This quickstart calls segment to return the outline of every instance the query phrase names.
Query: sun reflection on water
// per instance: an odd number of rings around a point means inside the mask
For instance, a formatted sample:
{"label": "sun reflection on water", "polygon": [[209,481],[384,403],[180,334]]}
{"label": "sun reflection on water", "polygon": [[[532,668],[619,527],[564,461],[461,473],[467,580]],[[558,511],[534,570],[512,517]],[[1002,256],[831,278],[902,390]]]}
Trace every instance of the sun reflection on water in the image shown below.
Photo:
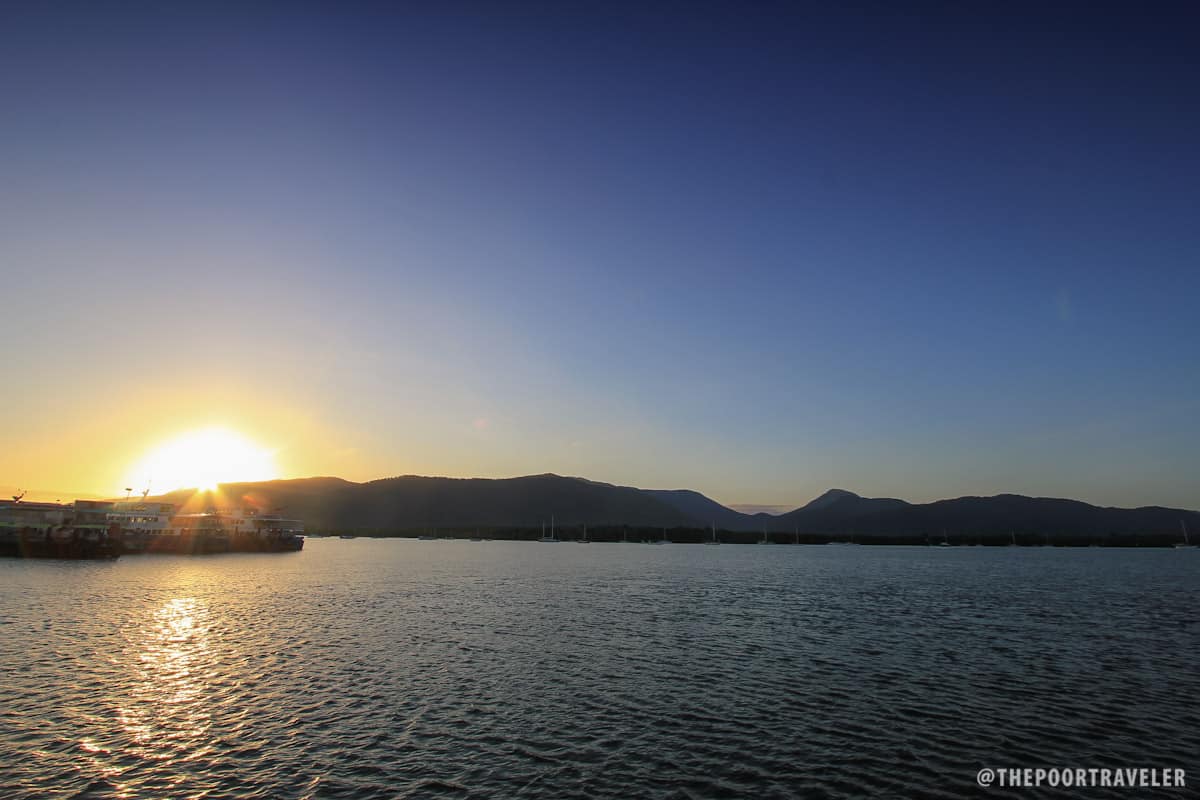
{"label": "sun reflection on water", "polygon": [[133,741],[140,756],[162,762],[193,759],[206,752],[205,739],[211,724],[211,716],[206,699],[208,689],[207,674],[210,653],[208,609],[204,602],[192,598],[173,598],[157,610],[145,628],[132,669],[131,690],[118,710],[121,724]]}

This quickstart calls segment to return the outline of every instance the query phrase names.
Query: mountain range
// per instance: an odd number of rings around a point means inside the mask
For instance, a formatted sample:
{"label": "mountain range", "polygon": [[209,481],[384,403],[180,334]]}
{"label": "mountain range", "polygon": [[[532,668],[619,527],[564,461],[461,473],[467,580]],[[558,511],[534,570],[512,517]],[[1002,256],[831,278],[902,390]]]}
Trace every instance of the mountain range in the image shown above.
{"label": "mountain range", "polygon": [[1184,527],[1200,536],[1200,512],[1154,506],[1130,509],[1095,506],[1078,501],[1007,494],[985,497],[963,497],[916,505],[894,498],[867,498],[843,489],[831,489],[800,508],[780,515],[739,513],[693,490],[648,490],[549,474],[500,479],[403,476],[358,483],[330,477],[222,484],[215,499],[189,489],[159,497],[194,511],[206,505],[246,505],[266,510],[281,509],[286,515],[301,518],[312,531],[354,530],[384,534],[438,529],[503,528],[537,529],[553,520],[561,527],[614,525],[649,528],[718,529],[728,531],[809,534],[867,540],[959,537],[1065,538],[1148,535],[1181,538]]}

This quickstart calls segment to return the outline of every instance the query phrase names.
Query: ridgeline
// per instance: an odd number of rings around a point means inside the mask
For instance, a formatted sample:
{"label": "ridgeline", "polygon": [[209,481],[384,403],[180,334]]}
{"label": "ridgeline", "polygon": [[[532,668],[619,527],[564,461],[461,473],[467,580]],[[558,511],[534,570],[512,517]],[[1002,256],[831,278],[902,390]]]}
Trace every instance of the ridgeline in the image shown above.
{"label": "ridgeline", "polygon": [[[1007,494],[985,497],[964,497],[917,505],[890,498],[866,498],[842,489],[831,490],[802,507],[780,515],[740,513],[691,490],[646,490],[548,474],[504,479],[465,479],[405,476],[358,483],[327,477],[220,485],[220,502],[285,509],[288,515],[303,518],[310,533],[350,533],[366,536],[426,536],[537,539],[552,516],[562,539],[579,539],[586,524],[589,540],[696,542],[710,537],[713,525],[724,542],[824,543],[837,541],[863,544],[1046,545],[1170,546],[1183,541],[1184,529],[1200,534],[1200,512],[1160,507],[1127,509],[1092,506],[1078,501]],[[189,490],[170,493],[158,499],[194,507],[212,502],[207,496]]]}

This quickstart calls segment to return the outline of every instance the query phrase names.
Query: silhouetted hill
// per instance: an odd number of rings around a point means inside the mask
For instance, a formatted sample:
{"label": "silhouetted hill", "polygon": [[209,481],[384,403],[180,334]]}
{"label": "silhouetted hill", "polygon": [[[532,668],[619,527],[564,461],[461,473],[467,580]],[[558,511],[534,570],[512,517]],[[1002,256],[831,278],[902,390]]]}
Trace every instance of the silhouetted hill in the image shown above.
{"label": "silhouetted hill", "polygon": [[727,507],[698,492],[691,490],[642,490],[647,494],[675,508],[685,514],[696,524],[707,526],[714,524],[720,529],[729,530],[759,530],[758,517],[741,513]]}
{"label": "silhouetted hill", "polygon": [[834,488],[827,491],[795,511],[815,511],[834,504],[843,499],[862,499],[856,494],[847,490]]}
{"label": "silhouetted hill", "polygon": [[820,532],[853,530],[862,526],[861,519],[911,507],[906,501],[889,498],[864,498],[852,492],[833,488],[799,509],[779,516],[775,529],[788,531],[793,530]]}
{"label": "silhouetted hill", "polygon": [[945,533],[950,538],[1013,536],[1024,542],[1030,542],[1037,537],[1052,537],[1057,540],[1069,540],[1073,538],[1142,535],[1154,534],[1182,538],[1181,521],[1194,531],[1200,522],[1200,514],[1193,511],[1155,507],[1129,509],[1095,506],[1077,501],[1053,498],[1037,498],[1008,494],[988,497],[965,497],[878,511],[855,517],[851,523],[863,531],[883,535],[925,534],[938,539]]}
{"label": "silhouetted hill", "polygon": [[389,478],[358,484],[327,478],[230,484],[222,484],[220,490],[226,501],[243,503],[267,510],[282,506],[287,515],[303,518],[307,526],[314,529],[420,530],[447,527],[540,526],[543,521],[549,524],[552,514],[559,525],[630,523],[651,526],[692,526],[692,518],[638,489],[554,475],[539,475],[505,479],[462,479],[414,476]]}
{"label": "silhouetted hill", "polygon": [[831,489],[799,509],[778,516],[765,513],[744,514],[722,505],[700,493],[690,490],[643,490],[649,494],[675,507],[692,518],[698,524],[706,527],[714,522],[721,529],[733,531],[747,531],[792,532],[796,530],[816,530],[837,522],[870,513],[907,505],[903,500],[863,498],[852,492],[840,489]]}
{"label": "silhouetted hill", "polygon": [[1148,536],[1160,544],[1181,539],[1181,520],[1200,538],[1200,513],[1159,507],[1128,509],[1099,507],[1076,501],[1005,494],[991,497],[964,497],[919,505],[892,498],[865,498],[844,489],[832,489],[802,507],[782,515],[738,513],[692,490],[644,490],[549,474],[505,479],[465,479],[407,476],[357,483],[328,477],[221,485],[217,499],[189,491],[172,493],[161,498],[200,511],[206,505],[245,505],[267,510],[282,508],[287,515],[302,518],[312,530],[360,529],[383,533],[441,528],[510,527],[536,529],[553,515],[562,528],[581,524],[706,529],[714,522],[723,531],[798,533],[809,540],[848,539],[864,542],[950,540],[955,543],[1003,543],[1015,538],[1022,543],[1122,540],[1135,543]]}

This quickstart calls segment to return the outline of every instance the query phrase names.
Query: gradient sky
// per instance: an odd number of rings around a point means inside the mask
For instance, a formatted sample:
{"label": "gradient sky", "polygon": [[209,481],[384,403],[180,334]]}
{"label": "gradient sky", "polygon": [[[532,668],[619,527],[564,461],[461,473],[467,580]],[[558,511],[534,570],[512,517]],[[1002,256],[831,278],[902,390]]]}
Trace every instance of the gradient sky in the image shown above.
{"label": "gradient sky", "polygon": [[0,12],[0,338],[7,354],[1,398],[0,483],[113,494],[147,447],[190,429],[223,424],[274,449],[283,476],[330,474],[358,480],[408,473],[497,477],[550,471],[651,488],[692,487],[725,502],[796,505],[832,486],[915,500],[1010,491],[1120,505],[1200,505],[1200,67],[1197,20],[1152,3],[1124,16],[1087,4],[1068,12],[1004,4],[857,5],[563,4],[203,4],[4,4]]}

